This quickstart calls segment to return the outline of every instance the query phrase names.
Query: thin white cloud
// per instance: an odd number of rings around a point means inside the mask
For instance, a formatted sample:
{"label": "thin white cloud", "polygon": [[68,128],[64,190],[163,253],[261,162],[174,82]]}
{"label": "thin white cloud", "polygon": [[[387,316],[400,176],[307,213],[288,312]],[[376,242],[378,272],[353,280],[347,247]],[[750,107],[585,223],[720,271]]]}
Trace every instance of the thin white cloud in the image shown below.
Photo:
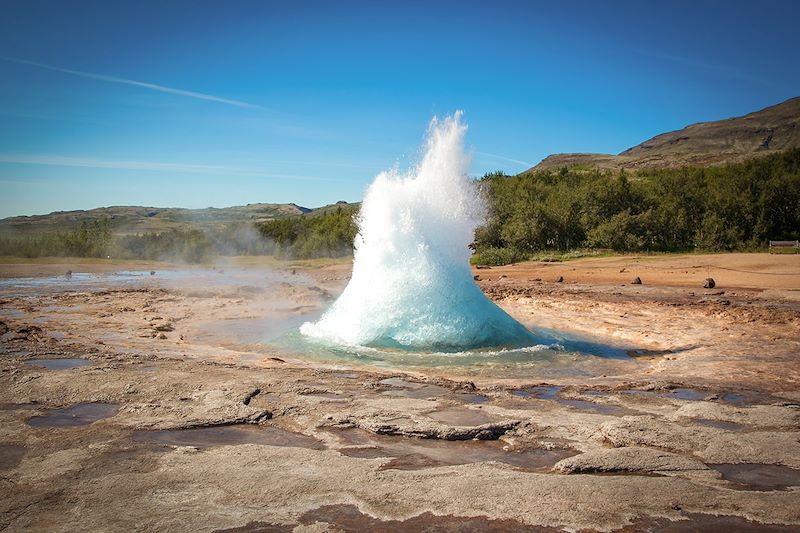
{"label": "thin white cloud", "polygon": [[52,155],[12,155],[0,154],[0,164],[17,164],[112,169],[201,174],[263,178],[291,179],[315,181],[340,181],[335,179],[313,176],[269,173],[257,168],[163,162],[120,160],[110,160],[87,157],[71,157]]}
{"label": "thin white cloud", "polygon": [[533,163],[528,162],[520,160],[514,159],[499,155],[480,151],[476,151],[475,153],[481,155],[499,160],[506,161],[514,163],[528,167],[532,167]]}
{"label": "thin white cloud", "polygon": [[18,58],[8,57],[1,57],[4,60],[20,64],[29,65],[49,70],[102,81],[130,85],[135,86],[171,94],[220,103],[244,108],[259,109],[265,109],[261,106],[238,100],[221,97],[198,92],[168,87],[156,84],[101,74],[64,68],[33,61]]}

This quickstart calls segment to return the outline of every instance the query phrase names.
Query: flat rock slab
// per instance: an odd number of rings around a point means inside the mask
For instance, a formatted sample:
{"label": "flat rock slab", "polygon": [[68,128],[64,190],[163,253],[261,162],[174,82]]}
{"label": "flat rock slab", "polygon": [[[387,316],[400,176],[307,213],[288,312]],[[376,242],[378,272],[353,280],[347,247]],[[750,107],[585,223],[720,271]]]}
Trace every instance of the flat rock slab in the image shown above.
{"label": "flat rock slab", "polygon": [[553,467],[557,471],[568,474],[581,473],[637,472],[642,473],[709,470],[703,462],[686,456],[655,449],[642,447],[626,447],[622,448],[601,449],[588,452],[561,460]]}

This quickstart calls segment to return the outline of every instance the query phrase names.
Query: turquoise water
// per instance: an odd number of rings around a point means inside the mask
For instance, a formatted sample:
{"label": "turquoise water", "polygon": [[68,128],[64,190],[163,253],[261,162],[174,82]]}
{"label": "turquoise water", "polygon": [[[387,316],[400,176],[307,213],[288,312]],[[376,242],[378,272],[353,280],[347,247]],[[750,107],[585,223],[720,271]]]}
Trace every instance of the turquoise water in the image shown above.
{"label": "turquoise water", "polygon": [[456,351],[423,350],[334,344],[305,336],[294,328],[281,335],[264,340],[265,347],[277,348],[288,356],[327,364],[349,366],[367,366],[420,371],[435,370],[450,374],[505,378],[521,378],[567,376],[592,376],[611,372],[618,367],[641,364],[635,359],[627,355],[628,347],[607,344],[598,339],[583,338],[555,331],[540,329],[529,330],[531,336],[537,339],[539,343],[524,347],[504,346]]}

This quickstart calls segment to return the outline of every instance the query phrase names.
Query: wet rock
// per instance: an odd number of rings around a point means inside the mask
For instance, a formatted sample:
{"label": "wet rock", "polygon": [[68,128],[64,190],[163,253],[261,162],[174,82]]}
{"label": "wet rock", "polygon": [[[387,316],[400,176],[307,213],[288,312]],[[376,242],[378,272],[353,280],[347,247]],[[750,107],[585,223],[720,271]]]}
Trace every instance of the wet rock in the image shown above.
{"label": "wet rock", "polygon": [[636,285],[641,285],[642,283],[641,279],[637,276],[632,280],[631,284]]}
{"label": "wet rock", "polygon": [[637,472],[645,473],[708,470],[707,466],[701,461],[686,456],[645,447],[626,447],[622,448],[598,449],[561,460],[555,465],[554,470],[567,474],[586,473]]}
{"label": "wet rock", "polygon": [[158,421],[154,423],[146,423],[137,425],[136,428],[141,430],[146,429],[171,430],[183,429],[208,428],[227,426],[231,426],[241,424],[260,424],[271,419],[273,415],[271,411],[267,410],[258,410],[246,415],[219,418],[215,419],[199,419],[179,421],[172,423]]}
{"label": "wet rock", "polygon": [[17,328],[8,340],[37,340],[41,338],[43,334],[43,330],[39,327],[34,325],[25,325]]}
{"label": "wet rock", "polygon": [[252,399],[256,396],[261,393],[261,389],[259,388],[255,388],[246,395],[242,402],[245,405],[249,405]]}
{"label": "wet rock", "polygon": [[703,288],[710,289],[711,289],[715,288],[716,284],[714,279],[709,277],[705,279],[703,284]]}
{"label": "wet rock", "polygon": [[451,441],[476,439],[481,440],[495,440],[513,430],[519,425],[520,421],[516,420],[488,423],[475,426],[452,426],[436,423],[416,423],[410,420],[403,422],[381,420],[375,417],[359,418],[347,416],[339,419],[334,418],[331,426],[345,428],[360,428],[381,435],[395,435],[429,439],[447,440]]}

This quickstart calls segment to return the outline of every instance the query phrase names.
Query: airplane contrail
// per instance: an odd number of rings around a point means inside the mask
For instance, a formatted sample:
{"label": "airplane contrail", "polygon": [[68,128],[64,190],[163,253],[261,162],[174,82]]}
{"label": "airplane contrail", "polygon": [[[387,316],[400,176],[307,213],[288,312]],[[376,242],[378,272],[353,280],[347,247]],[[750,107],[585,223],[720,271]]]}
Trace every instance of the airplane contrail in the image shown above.
{"label": "airplane contrail", "polygon": [[49,70],[107,82],[130,85],[167,93],[226,104],[244,108],[259,109],[265,109],[261,106],[238,100],[221,97],[193,91],[184,90],[151,83],[123,78],[97,73],[69,69],[29,60],[10,57],[2,57],[3,60],[20,64],[29,65]]}

